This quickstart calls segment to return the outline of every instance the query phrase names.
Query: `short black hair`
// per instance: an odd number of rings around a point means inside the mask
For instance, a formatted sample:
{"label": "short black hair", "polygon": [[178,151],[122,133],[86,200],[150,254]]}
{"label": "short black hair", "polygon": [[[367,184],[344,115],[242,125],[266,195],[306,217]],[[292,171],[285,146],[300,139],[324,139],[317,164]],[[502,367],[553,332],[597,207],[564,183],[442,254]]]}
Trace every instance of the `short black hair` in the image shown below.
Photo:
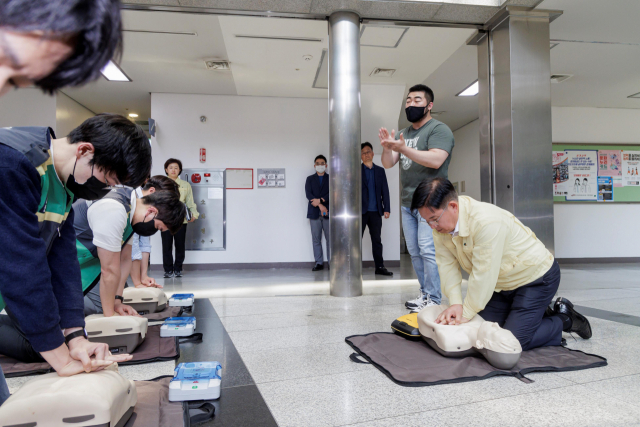
{"label": "short black hair", "polygon": [[434,102],[434,94],[432,90],[427,86],[423,84],[419,84],[415,85],[410,88],[408,93],[415,92],[424,92],[426,96],[428,101],[427,103]]}
{"label": "short black hair", "polygon": [[179,187],[177,183],[173,180],[165,176],[160,175],[156,175],[147,179],[143,187],[142,186],[143,190],[148,190],[151,188],[155,188],[156,191],[172,191],[179,194]]}
{"label": "short black hair", "polygon": [[52,73],[36,82],[37,86],[47,93],[52,93],[65,86],[77,86],[94,80],[100,76],[100,70],[112,59],[118,61],[122,51],[122,26],[119,0],[3,0],[0,3],[0,26],[11,31],[23,33],[42,30],[44,39],[55,39],[70,38],[75,45],[72,55],[60,64]]}
{"label": "short black hair", "polygon": [[91,164],[97,166],[106,173],[114,173],[121,184],[136,187],[142,185],[150,173],[152,163],[151,152],[151,145],[142,128],[123,116],[115,114],[103,113],[87,119],[79,126],[70,132],[67,138],[71,144],[85,142],[90,143],[94,146],[95,152]]}
{"label": "short black hair", "polygon": [[142,198],[141,201],[146,205],[153,206],[158,209],[158,213],[155,219],[161,220],[167,227],[171,234],[176,234],[182,226],[186,215],[185,205],[180,200],[179,193],[172,191],[157,191]]}
{"label": "short black hair", "polygon": [[449,180],[441,177],[437,177],[430,179],[426,179],[419,184],[414,192],[411,205],[411,210],[419,209],[423,207],[429,208],[433,210],[440,209],[444,209],[449,202],[453,200],[457,200],[458,196],[454,186]]}
{"label": "short black hair", "polygon": [[173,163],[174,163],[178,164],[179,168],[179,174],[181,174],[183,169],[182,163],[179,159],[171,158],[170,158],[165,162],[164,167],[165,173],[168,177],[168,173],[166,171],[169,165]]}
{"label": "short black hair", "polygon": [[318,159],[321,159],[325,161],[326,164],[327,162],[327,161],[326,157],[322,155],[318,155],[314,160],[314,164]]}
{"label": "short black hair", "polygon": [[371,144],[372,143],[366,142],[365,142],[361,144],[361,150],[365,148],[365,147],[369,147],[373,152],[373,148]]}

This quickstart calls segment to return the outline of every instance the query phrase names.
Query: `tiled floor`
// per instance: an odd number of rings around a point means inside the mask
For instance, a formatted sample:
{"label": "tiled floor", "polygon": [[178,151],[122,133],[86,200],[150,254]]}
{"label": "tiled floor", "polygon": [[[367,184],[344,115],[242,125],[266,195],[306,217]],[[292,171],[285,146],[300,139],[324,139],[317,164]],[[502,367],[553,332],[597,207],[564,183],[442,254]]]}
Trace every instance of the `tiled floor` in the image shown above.
{"label": "tiled floor", "polygon": [[[403,302],[417,293],[417,284],[410,263],[404,260],[392,279],[375,277],[372,269],[365,269],[364,296],[350,299],[329,297],[328,271],[313,273],[301,269],[189,272],[181,279],[166,280],[166,291],[188,291],[209,298],[264,400],[279,426],[403,426],[410,425],[449,426],[453,425],[494,426],[632,426],[640,424],[640,326],[640,290],[640,266],[628,264],[562,265],[563,277],[559,294],[568,298],[578,306],[594,308],[599,318],[590,317],[595,336],[587,341],[566,335],[570,347],[606,357],[610,365],[606,367],[574,372],[528,374],[534,383],[526,384],[514,378],[494,378],[482,381],[407,389],[395,384],[372,366],[352,363],[347,356],[353,351],[344,341],[345,336],[388,330],[392,320],[406,312]],[[623,313],[628,324],[611,321],[615,313]]]}
{"label": "tiled floor", "polygon": [[[344,341],[345,336],[390,330],[391,321],[407,312],[402,303],[417,294],[418,286],[409,261],[404,259],[392,278],[374,276],[372,268],[364,270],[364,296],[356,298],[337,298],[329,296],[328,271],[312,273],[306,269],[187,271],[182,279],[163,279],[166,292],[194,292],[199,299],[194,314],[198,319],[198,329],[206,335],[203,344],[183,344],[180,361],[219,360],[223,365],[222,398],[215,403],[217,411],[212,426],[256,427],[269,426],[348,426],[381,427],[422,425],[433,426],[640,426],[640,266],[630,264],[564,265],[559,295],[568,298],[590,315],[594,338],[586,341],[566,335],[569,347],[607,357],[609,366],[582,371],[528,374],[535,382],[526,384],[514,378],[500,377],[480,381],[427,387],[407,388],[395,384],[373,366],[353,363],[348,357],[352,350]],[[146,379],[173,373],[173,361],[121,368],[123,375],[133,379]],[[15,390],[25,379],[9,379],[10,389]]]}

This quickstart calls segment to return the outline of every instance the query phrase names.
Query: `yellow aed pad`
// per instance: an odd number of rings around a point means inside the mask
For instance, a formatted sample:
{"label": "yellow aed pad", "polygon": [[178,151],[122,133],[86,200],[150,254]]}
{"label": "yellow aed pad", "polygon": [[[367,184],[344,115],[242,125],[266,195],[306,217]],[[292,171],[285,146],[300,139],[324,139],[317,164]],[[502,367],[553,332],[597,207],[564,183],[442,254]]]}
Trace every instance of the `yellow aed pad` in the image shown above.
{"label": "yellow aed pad", "polygon": [[417,340],[421,339],[417,317],[418,313],[413,313],[404,315],[393,321],[391,325],[392,330],[397,334],[402,336],[408,339]]}

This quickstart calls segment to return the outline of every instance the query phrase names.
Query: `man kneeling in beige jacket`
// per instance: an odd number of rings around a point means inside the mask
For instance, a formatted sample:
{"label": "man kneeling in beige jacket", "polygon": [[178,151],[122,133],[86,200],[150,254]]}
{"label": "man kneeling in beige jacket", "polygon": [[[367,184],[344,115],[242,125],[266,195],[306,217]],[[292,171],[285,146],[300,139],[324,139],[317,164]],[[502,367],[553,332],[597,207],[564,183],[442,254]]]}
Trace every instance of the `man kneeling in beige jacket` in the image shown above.
{"label": "man kneeling in beige jacket", "polygon": [[[563,298],[557,298],[553,309],[549,306],[559,286],[561,275],[558,263],[533,232],[509,212],[494,205],[477,201],[467,196],[458,196],[451,182],[443,178],[436,178],[422,182],[416,189],[412,201],[412,210],[417,209],[433,230],[436,258],[441,281],[442,293],[449,299],[450,307],[439,316],[436,322],[452,325],[466,323],[477,314],[487,321],[496,322],[502,327],[512,332],[524,350],[547,346],[561,345],[562,332],[575,332],[585,340],[592,336],[590,324],[586,318],[574,310],[572,303]],[[460,266],[469,274],[467,294],[463,301],[461,289],[462,280]]]}

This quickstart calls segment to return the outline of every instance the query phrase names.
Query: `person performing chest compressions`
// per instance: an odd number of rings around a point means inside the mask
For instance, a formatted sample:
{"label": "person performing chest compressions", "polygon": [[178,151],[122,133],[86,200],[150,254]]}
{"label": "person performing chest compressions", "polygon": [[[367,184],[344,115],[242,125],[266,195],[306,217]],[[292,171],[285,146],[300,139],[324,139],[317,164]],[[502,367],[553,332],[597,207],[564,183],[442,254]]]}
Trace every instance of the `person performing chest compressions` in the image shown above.
{"label": "person performing chest compressions", "polygon": [[[575,332],[584,339],[591,338],[592,332],[588,320],[574,309],[570,301],[558,297],[552,310],[549,306],[560,284],[560,269],[553,256],[536,237],[534,233],[509,212],[491,204],[479,202],[469,197],[458,196],[451,182],[443,178],[436,178],[419,183],[413,196],[412,209],[417,209],[433,230],[436,257],[443,291],[451,305],[434,320],[437,324],[458,325],[468,322],[478,314],[486,321],[495,322],[501,327],[513,333],[524,351],[539,347],[561,345],[562,332]],[[460,267],[469,273],[467,296],[463,300],[461,288],[462,282]]]}
{"label": "person performing chest compressions", "polygon": [[140,189],[121,188],[113,190],[100,201],[94,202],[79,200],[74,203],[74,208],[77,212],[74,224],[77,240],[78,259],[81,269],[83,288],[85,294],[84,309],[86,315],[103,313],[106,318],[114,314],[138,316],[136,310],[123,303],[123,291],[131,269],[131,237],[135,233],[141,236],[151,236],[159,230],[175,233],[181,228],[185,213],[184,204],[180,202],[178,188],[174,181],[164,176],[153,176]]}

